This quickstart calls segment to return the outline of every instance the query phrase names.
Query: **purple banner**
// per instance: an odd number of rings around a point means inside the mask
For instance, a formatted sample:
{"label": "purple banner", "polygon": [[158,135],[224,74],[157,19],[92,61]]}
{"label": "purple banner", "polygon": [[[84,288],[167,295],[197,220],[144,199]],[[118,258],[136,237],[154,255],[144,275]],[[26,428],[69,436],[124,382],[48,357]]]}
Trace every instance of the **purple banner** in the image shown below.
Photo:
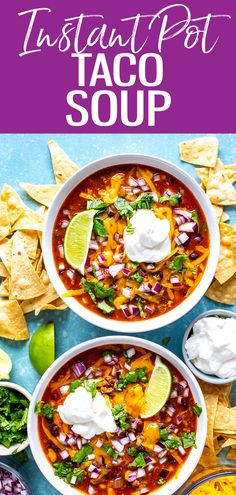
{"label": "purple banner", "polygon": [[123,2],[64,0],[10,0],[2,5],[1,28],[1,108],[0,133],[36,133],[59,132],[81,133],[180,132],[236,132],[235,105],[235,49],[236,7],[235,0],[198,0],[178,2],[155,0]]}

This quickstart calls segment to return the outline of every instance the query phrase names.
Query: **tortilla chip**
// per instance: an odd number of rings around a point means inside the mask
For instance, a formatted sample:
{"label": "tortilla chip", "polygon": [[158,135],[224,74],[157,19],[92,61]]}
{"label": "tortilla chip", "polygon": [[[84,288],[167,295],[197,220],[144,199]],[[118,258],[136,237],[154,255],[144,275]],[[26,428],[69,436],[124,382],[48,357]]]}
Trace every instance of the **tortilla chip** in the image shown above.
{"label": "tortilla chip", "polygon": [[223,207],[214,205],[212,205],[218,224],[221,220],[223,212]]}
{"label": "tortilla chip", "polygon": [[209,174],[209,169],[204,168],[200,167],[202,168],[196,168],[195,170],[203,185],[206,190],[207,187],[208,180]]}
{"label": "tortilla chip", "polygon": [[227,213],[223,211],[221,218],[221,220],[220,220],[222,223],[228,221],[230,218],[228,214]]}
{"label": "tortilla chip", "polygon": [[10,231],[10,221],[8,213],[7,205],[4,202],[0,201],[0,241],[7,237],[9,235]]}
{"label": "tortilla chip", "polygon": [[54,301],[50,302],[52,303],[42,305],[41,307],[35,310],[35,314],[37,317],[39,313],[44,310],[59,310],[61,311],[67,309],[67,305],[59,298]]}
{"label": "tortilla chip", "polygon": [[18,229],[17,234],[23,243],[24,245],[25,250],[28,256],[31,260],[35,260],[36,258],[38,243],[38,236],[36,231],[23,231],[19,230]]}
{"label": "tortilla chip", "polygon": [[235,274],[236,270],[236,227],[223,223],[219,223],[220,233],[220,252],[219,259],[215,275],[215,277],[219,282],[220,284],[224,284],[228,280]]}
{"label": "tortilla chip", "polygon": [[47,207],[49,207],[56,194],[60,187],[60,185],[59,184],[39,185],[35,185],[27,183],[21,182],[20,185],[27,193],[27,194],[37,202]]}
{"label": "tortilla chip", "polygon": [[32,298],[28,300],[21,303],[21,307],[24,313],[29,313],[33,311],[38,312],[39,313],[42,307],[46,305],[51,303],[57,299],[58,299],[58,295],[55,290],[51,283],[45,270],[43,270],[42,275],[41,273],[40,279],[45,286],[46,286],[46,290],[45,294],[35,298]]}
{"label": "tortilla chip", "polygon": [[208,467],[211,465],[215,465],[219,463],[219,459],[216,455],[214,451],[205,446],[201,457],[199,461],[199,464],[204,467]]}
{"label": "tortilla chip", "polygon": [[236,440],[232,438],[229,438],[223,441],[225,442],[222,445],[222,449],[230,446],[236,446]]}
{"label": "tortilla chip", "polygon": [[206,292],[205,294],[208,298],[217,302],[229,305],[234,305],[234,301],[236,296],[236,275],[235,275],[225,283],[222,285],[215,279],[212,284]]}
{"label": "tortilla chip", "polygon": [[3,297],[9,297],[10,278],[9,276],[1,283],[0,290],[0,296]]}
{"label": "tortilla chip", "polygon": [[13,238],[9,239],[4,239],[0,244],[0,257],[5,266],[9,273],[10,273],[11,267],[11,262],[12,244],[12,240]]}
{"label": "tortilla chip", "polygon": [[231,164],[233,165],[225,165],[224,167],[224,171],[227,176],[231,182],[232,183],[234,183],[236,180],[236,164]]}
{"label": "tortilla chip", "polygon": [[200,384],[205,399],[207,411],[208,425],[207,432],[207,436],[205,444],[210,450],[212,452],[214,452],[214,447],[213,432],[217,407],[219,394],[219,388],[215,385],[206,383],[201,381]]}
{"label": "tortilla chip", "polygon": [[227,454],[226,453],[226,458],[229,460],[236,460],[236,448],[231,448]]}
{"label": "tortilla chip", "polygon": [[19,304],[16,300],[8,301],[0,298],[0,336],[6,338],[14,340],[26,340],[29,338],[29,334],[23,312]]}
{"label": "tortilla chip", "polygon": [[229,179],[224,172],[224,167],[217,167],[219,168],[209,170],[209,174],[206,192],[210,200],[213,204],[225,206],[223,205],[232,205],[236,204],[236,192],[232,184]]}
{"label": "tortilla chip", "polygon": [[36,212],[28,208],[26,211],[24,211],[15,223],[12,228],[13,231],[20,230],[41,231],[43,230],[43,226],[44,222],[43,218]]}
{"label": "tortilla chip", "polygon": [[232,383],[227,383],[219,386],[219,390],[218,403],[220,405],[224,405],[222,406],[228,407],[230,406],[230,402],[229,398],[231,391],[232,387]]}
{"label": "tortilla chip", "polygon": [[6,204],[11,225],[13,225],[26,208],[27,208],[16,191],[9,185],[5,184],[1,192],[1,201],[5,203]]}
{"label": "tortilla chip", "polygon": [[52,140],[48,142],[49,149],[51,156],[54,173],[57,184],[62,184],[78,170],[78,166],[74,163],[64,151],[55,141]]}
{"label": "tortilla chip", "polygon": [[202,137],[194,140],[184,141],[179,144],[180,158],[182,161],[190,163],[195,165],[199,165],[209,167],[215,167],[218,154],[219,143],[217,137]]}
{"label": "tortilla chip", "polygon": [[5,266],[3,262],[0,262],[0,277],[5,278],[9,275],[9,273]]}
{"label": "tortilla chip", "polygon": [[232,431],[236,434],[236,407],[226,408],[228,407],[223,406],[219,403],[218,405],[215,417],[215,421],[214,426],[216,430],[219,429],[225,430],[224,429]]}
{"label": "tortilla chip", "polygon": [[19,237],[15,234],[13,241],[12,249],[11,272],[11,280],[10,295],[12,299],[24,300],[31,299],[33,294],[36,298],[46,292],[46,288],[35,271],[27,255],[22,242]]}

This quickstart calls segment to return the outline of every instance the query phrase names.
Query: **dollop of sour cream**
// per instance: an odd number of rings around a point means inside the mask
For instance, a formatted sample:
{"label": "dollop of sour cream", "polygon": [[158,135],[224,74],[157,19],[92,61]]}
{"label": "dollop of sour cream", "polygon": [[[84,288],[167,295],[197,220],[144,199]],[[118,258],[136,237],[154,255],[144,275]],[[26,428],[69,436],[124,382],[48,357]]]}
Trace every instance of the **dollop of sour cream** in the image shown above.
{"label": "dollop of sour cream", "polygon": [[163,260],[171,251],[171,244],[169,236],[170,228],[170,222],[166,219],[158,219],[152,210],[140,209],[131,217],[129,226],[124,230],[124,244],[127,255],[131,261],[140,262],[157,262]]}
{"label": "dollop of sour cream", "polygon": [[95,397],[93,399],[90,392],[89,392],[83,387],[78,387],[75,391],[69,394],[66,398],[63,404],[58,406],[58,412],[63,422],[72,426],[72,431],[77,434],[80,435],[86,439],[90,439],[96,435],[105,432],[113,433],[117,430],[117,426],[113,418],[111,410],[108,406],[104,397],[100,392],[97,392]]}
{"label": "dollop of sour cream", "polygon": [[226,318],[216,317],[205,317],[196,322],[193,327],[193,334],[186,342],[185,347],[189,358],[198,369],[207,374],[211,375],[215,375],[221,378],[229,378],[236,375],[236,319],[232,318]]}

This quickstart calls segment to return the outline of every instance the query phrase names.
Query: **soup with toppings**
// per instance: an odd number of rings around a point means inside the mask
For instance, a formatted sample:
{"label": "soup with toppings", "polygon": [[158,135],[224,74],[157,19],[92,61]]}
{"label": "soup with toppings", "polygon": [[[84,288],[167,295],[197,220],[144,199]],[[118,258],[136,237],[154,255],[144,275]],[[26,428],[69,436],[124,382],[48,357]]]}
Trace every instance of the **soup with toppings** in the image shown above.
{"label": "soup with toppings", "polygon": [[[207,263],[209,251],[209,235],[205,216],[199,204],[189,189],[176,178],[165,172],[148,167],[133,165],[124,165],[105,169],[95,173],[84,180],[71,192],[64,202],[58,214],[53,231],[53,251],[57,271],[66,289],[64,296],[76,298],[81,304],[93,311],[116,320],[137,320],[154,317],[170,311],[188,297],[200,282]],[[86,231],[83,222],[75,228],[71,237],[72,227],[77,214],[83,212],[93,217],[92,229]],[[67,254],[74,242],[78,253],[84,251],[84,263],[77,270]],[[70,247],[66,245],[66,237],[70,238]]]}
{"label": "soup with toppings", "polygon": [[[130,347],[126,345],[111,345],[91,349],[77,356],[63,366],[50,381],[46,388],[41,401],[37,404],[39,435],[45,453],[54,470],[54,474],[66,482],[90,495],[140,495],[154,491],[175,477],[187,459],[191,449],[197,447],[196,441],[197,418],[201,413],[201,405],[195,403],[188,383],[174,366],[160,358],[154,353],[138,347]],[[156,397],[154,403],[150,403],[149,387],[153,385],[155,379]],[[162,379],[160,385],[153,370],[158,367],[166,376],[166,380]],[[159,396],[166,396],[163,403],[158,405]]]}

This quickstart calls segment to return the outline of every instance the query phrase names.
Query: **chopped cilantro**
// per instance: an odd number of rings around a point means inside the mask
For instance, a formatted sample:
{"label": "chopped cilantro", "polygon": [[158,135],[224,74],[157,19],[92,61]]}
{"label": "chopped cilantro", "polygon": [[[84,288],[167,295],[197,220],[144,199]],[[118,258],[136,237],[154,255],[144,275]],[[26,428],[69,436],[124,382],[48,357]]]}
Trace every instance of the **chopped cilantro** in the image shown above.
{"label": "chopped cilantro", "polygon": [[142,319],[146,318],[147,314],[144,312],[142,302],[140,297],[136,297],[136,303],[138,307],[140,314],[141,318],[144,318]]}
{"label": "chopped cilantro", "polygon": [[152,194],[148,193],[143,193],[138,196],[138,197],[132,204],[132,206],[135,210],[140,209],[152,209],[154,203],[154,199]]}
{"label": "chopped cilantro", "polygon": [[73,392],[79,387],[82,386],[89,392],[91,393],[93,398],[94,398],[97,392],[97,388],[98,384],[100,381],[100,379],[89,379],[85,380],[76,380],[70,383],[70,391]]}
{"label": "chopped cilantro", "polygon": [[164,478],[160,478],[157,482],[157,485],[161,486],[162,485],[166,483],[166,480]]}
{"label": "chopped cilantro", "polygon": [[95,234],[102,237],[107,237],[108,235],[108,234],[105,227],[104,228],[104,223],[102,219],[96,217],[94,218],[93,229]]}
{"label": "chopped cilantro", "polygon": [[168,268],[169,268],[175,272],[182,272],[184,263],[185,263],[188,258],[188,256],[186,255],[178,255],[169,263],[168,264]]}
{"label": "chopped cilantro", "polygon": [[55,411],[54,407],[49,404],[42,402],[44,401],[40,401],[36,404],[35,411],[35,412],[47,418],[48,419],[52,419]]}
{"label": "chopped cilantro", "polygon": [[70,391],[73,392],[80,386],[82,386],[82,380],[75,380],[71,382],[70,385]]}
{"label": "chopped cilantro", "polygon": [[127,414],[125,411],[124,406],[120,405],[115,405],[113,409],[112,410],[112,414],[116,423],[118,424],[123,431],[125,431],[129,429],[131,425],[130,421],[127,418],[128,415]]}
{"label": "chopped cilantro", "polygon": [[80,464],[86,460],[88,455],[92,454],[93,450],[93,449],[89,444],[85,444],[81,449],[76,452],[72,459],[72,462],[74,462],[78,464]]}
{"label": "chopped cilantro", "polygon": [[169,437],[170,432],[166,429],[161,428],[160,431],[160,438],[161,442],[164,441],[168,440],[168,435]]}
{"label": "chopped cilantro", "polygon": [[108,208],[108,204],[107,204],[100,199],[95,199],[97,200],[87,201],[87,209],[92,209],[96,210],[100,213],[101,213],[105,212]]}
{"label": "chopped cilantro", "polygon": [[108,301],[111,305],[113,303],[114,295],[114,289],[108,288],[101,282],[90,282],[83,278],[82,280],[82,284],[84,288],[84,289],[90,296],[92,300],[96,303],[96,298],[101,299],[108,299]]}
{"label": "chopped cilantro", "polygon": [[209,231],[208,230],[208,227],[206,223],[202,226],[204,227],[201,229],[205,232]]}
{"label": "chopped cilantro", "polygon": [[127,450],[128,455],[133,456],[131,457],[135,457],[139,454],[139,450],[136,448],[132,446],[133,447],[129,447]]}
{"label": "chopped cilantro", "polygon": [[177,206],[179,203],[179,201],[182,196],[180,192],[177,193],[169,196],[168,195],[160,197],[159,200],[160,203],[167,202],[165,201],[170,201],[171,205],[173,206]]}
{"label": "chopped cilantro", "polygon": [[[68,473],[65,480],[66,480],[66,482],[70,484],[72,480],[72,476],[73,478],[73,486],[78,484],[82,482],[84,477],[84,471],[82,470],[74,469],[72,472]],[[76,480],[74,480],[74,477],[76,477]]]}
{"label": "chopped cilantro", "polygon": [[74,468],[73,464],[69,460],[69,462],[58,461],[53,464],[54,472],[54,474],[60,478],[64,478],[67,483],[70,484],[71,482],[72,477],[75,476],[76,478],[76,483],[72,483],[75,484],[81,483],[83,480],[84,471],[80,470]]}
{"label": "chopped cilantro", "polygon": [[133,216],[134,211],[131,205],[123,198],[119,198],[115,201],[114,205],[118,211],[121,216],[131,218],[132,214]]}
{"label": "chopped cilantro", "polygon": [[114,308],[112,307],[104,301],[97,303],[97,307],[105,314],[111,314],[114,310]]}
{"label": "chopped cilantro", "polygon": [[182,439],[183,447],[186,448],[192,447],[192,446],[196,448],[196,437],[195,432],[192,432],[188,433],[184,432],[181,437]]}
{"label": "chopped cilantro", "polygon": [[140,452],[135,459],[128,465],[131,467],[139,467],[143,468],[147,466],[145,459],[144,454]]}
{"label": "chopped cilantro", "polygon": [[134,280],[138,283],[142,283],[142,282],[144,278],[144,277],[137,272],[133,273],[130,277],[130,279]]}
{"label": "chopped cilantro", "polygon": [[192,220],[196,223],[198,227],[198,232],[199,230],[199,219],[197,211],[193,211],[192,214]]}
{"label": "chopped cilantro", "polygon": [[133,228],[131,224],[127,226],[126,229],[126,234],[130,235],[134,234],[135,231],[134,226]]}
{"label": "chopped cilantro", "polygon": [[103,449],[101,450],[104,450],[107,454],[115,459],[119,458],[118,457],[118,453],[110,446],[105,444],[103,444],[101,448]]}
{"label": "chopped cilantro", "polygon": [[182,445],[181,439],[177,437],[171,439],[167,439],[166,441],[163,441],[164,444],[167,449],[178,449],[178,447]]}
{"label": "chopped cilantro", "polygon": [[162,339],[162,344],[165,346],[167,346],[171,339],[171,337],[167,337]]}
{"label": "chopped cilantro", "polygon": [[130,265],[132,269],[136,269],[139,265],[139,263],[137,262],[130,262]]}
{"label": "chopped cilantro", "polygon": [[201,415],[202,411],[202,406],[196,403],[195,403],[193,407],[193,411],[196,416],[199,417]]}
{"label": "chopped cilantro", "polygon": [[14,391],[5,387],[0,386],[0,444],[1,444],[8,448],[15,443],[21,443],[26,440],[27,434],[27,417],[28,413],[29,401],[20,393]]}
{"label": "chopped cilantro", "polygon": [[120,391],[126,388],[129,384],[130,383],[134,383],[138,382],[145,383],[147,382],[147,378],[145,368],[138,368],[135,370],[127,372],[124,376],[121,376],[115,386],[116,389]]}

